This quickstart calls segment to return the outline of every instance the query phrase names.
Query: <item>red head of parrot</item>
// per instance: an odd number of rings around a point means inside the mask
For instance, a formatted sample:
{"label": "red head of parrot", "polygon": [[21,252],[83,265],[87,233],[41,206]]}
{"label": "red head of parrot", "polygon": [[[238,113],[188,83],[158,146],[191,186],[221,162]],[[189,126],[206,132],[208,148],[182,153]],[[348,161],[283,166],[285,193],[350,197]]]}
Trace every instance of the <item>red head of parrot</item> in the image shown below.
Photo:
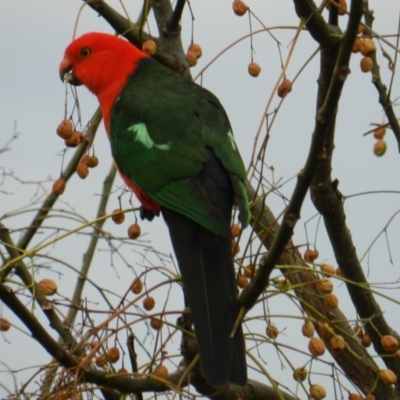
{"label": "red head of parrot", "polygon": [[[84,35],[75,40],[66,48],[64,57],[59,66],[59,73],[62,80],[68,75],[68,81],[74,85],[84,85],[98,98],[100,105],[106,130],[110,135],[110,121],[111,111],[116,99],[124,87],[128,78],[136,69],[140,61],[148,56],[126,41],[109,34],[92,32]],[[135,194],[145,208],[156,213],[160,212],[160,207],[158,203],[148,197],[146,193],[135,185],[131,180],[121,173],[122,178]]]}
{"label": "red head of parrot", "polygon": [[64,57],[59,67],[59,72],[62,79],[68,74],[70,82],[75,85],[83,84],[93,93],[96,95],[100,103],[106,129],[109,134],[109,122],[111,109],[116,99],[126,83],[128,78],[136,69],[140,61],[149,56],[124,40],[122,40],[112,35],[101,33],[93,32],[84,35],[75,40],[66,48]]}

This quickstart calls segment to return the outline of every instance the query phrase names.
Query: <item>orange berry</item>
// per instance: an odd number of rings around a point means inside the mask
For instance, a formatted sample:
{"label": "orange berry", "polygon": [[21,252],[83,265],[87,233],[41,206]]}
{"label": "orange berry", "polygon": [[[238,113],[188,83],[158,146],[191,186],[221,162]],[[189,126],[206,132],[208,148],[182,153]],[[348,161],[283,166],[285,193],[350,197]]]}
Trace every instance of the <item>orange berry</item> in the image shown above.
{"label": "orange berry", "polygon": [[332,336],[332,331],[329,324],[327,322],[323,321],[318,321],[317,323],[319,332],[321,337],[323,338],[327,338]]}
{"label": "orange berry", "polygon": [[127,369],[123,368],[119,368],[121,369],[118,369],[117,374],[119,374],[124,375],[129,373]]}
{"label": "orange berry", "polygon": [[82,163],[88,166],[89,166],[89,156],[87,155],[83,155],[85,156],[82,156],[79,162],[80,163]]}
{"label": "orange berry", "polygon": [[316,283],[316,286],[321,293],[327,294],[332,292],[333,290],[333,284],[330,280],[326,279],[324,279]]}
{"label": "orange berry", "polygon": [[[338,3],[339,7],[335,4],[334,6],[338,8],[338,15],[342,15],[341,16],[345,14],[347,10],[347,4],[346,0],[335,0],[336,3]],[[331,4],[329,1],[326,6],[327,9],[329,9],[331,5]]]}
{"label": "orange berry", "polygon": [[49,279],[43,279],[38,282],[37,287],[39,291],[48,296],[54,295],[57,291],[57,286],[55,282],[53,280]]}
{"label": "orange berry", "polygon": [[238,237],[240,235],[241,229],[239,224],[233,224],[231,228],[231,234],[233,238]]}
{"label": "orange berry", "polygon": [[336,276],[341,277],[342,276],[342,272],[340,268],[338,267],[335,272]]}
{"label": "orange berry", "polygon": [[365,39],[361,39],[360,44],[360,51],[363,56],[367,56],[376,51],[376,47],[375,43],[372,39],[368,38],[363,38]]}
{"label": "orange berry", "polygon": [[253,77],[258,77],[261,71],[261,67],[257,63],[251,62],[248,66],[248,73]]}
{"label": "orange berry", "polygon": [[326,391],[323,386],[316,384],[314,384],[310,386],[310,398],[314,400],[321,400],[325,398],[326,396]]}
{"label": "orange berry", "polygon": [[145,297],[143,300],[143,308],[149,311],[153,309],[155,305],[155,301],[153,297]]}
{"label": "orange berry", "polygon": [[290,80],[286,79],[284,79],[278,87],[277,92],[278,96],[282,98],[283,98],[289,93],[292,91],[292,84]]}
{"label": "orange berry", "polygon": [[169,374],[168,370],[164,365],[160,364],[154,369],[153,374],[154,376],[163,380],[168,380],[169,376]]}
{"label": "orange berry", "polygon": [[64,193],[66,187],[66,183],[64,179],[60,178],[55,181],[52,188],[52,192],[56,195],[60,195]]}
{"label": "orange berry", "polygon": [[156,53],[157,49],[157,47],[155,41],[151,40],[147,40],[142,43],[142,51],[150,56],[152,56]]}
{"label": "orange berry", "polygon": [[106,354],[109,362],[114,363],[118,361],[120,357],[120,353],[118,348],[116,347],[112,347],[108,349]]}
{"label": "orange berry", "polygon": [[94,156],[89,156],[88,158],[88,162],[87,164],[89,168],[94,168],[98,166],[99,162],[98,157],[93,155]]}
{"label": "orange berry", "polygon": [[305,367],[299,367],[295,369],[293,373],[293,379],[298,382],[302,382],[303,381],[307,378],[308,374],[308,372]]}
{"label": "orange berry", "polygon": [[346,14],[347,10],[347,4],[346,0],[339,0],[338,3],[339,5],[338,10],[338,14],[341,16]]}
{"label": "orange berry", "polygon": [[266,335],[270,338],[275,339],[279,334],[278,328],[276,326],[269,324],[266,329]]}
{"label": "orange berry", "polygon": [[337,308],[339,300],[338,299],[336,295],[332,293],[327,293],[325,297],[325,304],[329,307],[327,308],[333,309]]}
{"label": "orange berry", "polygon": [[320,267],[321,271],[328,274],[333,275],[335,275],[335,269],[332,265],[328,264],[322,264]]}
{"label": "orange berry", "polygon": [[237,279],[237,284],[239,288],[243,288],[247,286],[249,281],[248,282],[248,278],[244,275],[239,275]]}
{"label": "orange berry", "polygon": [[331,338],[330,343],[331,350],[336,353],[340,353],[341,352],[345,349],[345,345],[344,338],[340,335],[336,335]]}
{"label": "orange berry", "polygon": [[248,7],[243,1],[239,0],[234,0],[233,4],[232,2],[232,6],[234,13],[238,16],[242,16],[247,12],[248,8]]}
{"label": "orange berry", "polygon": [[115,224],[121,224],[123,223],[125,219],[125,215],[123,211],[120,209],[115,209],[112,213],[111,219],[112,217],[112,219]]}
{"label": "orange berry", "polygon": [[350,395],[349,393],[348,400],[364,400],[364,398],[358,394],[352,393]]}
{"label": "orange berry", "polygon": [[358,324],[356,324],[353,328],[354,331],[356,335],[359,339],[361,339],[364,333],[362,326]]}
{"label": "orange berry", "polygon": [[143,288],[143,284],[141,280],[141,279],[138,278],[132,283],[131,288],[130,288],[133,293],[137,294],[141,293],[141,292]]}
{"label": "orange berry", "polygon": [[380,139],[376,141],[376,142],[373,149],[374,154],[379,157],[385,154],[387,147],[386,142],[383,140]]}
{"label": "orange berry", "polygon": [[131,239],[136,239],[140,236],[141,232],[141,229],[139,225],[137,224],[133,224],[129,226],[128,231],[128,237]]}
{"label": "orange berry", "polygon": [[244,268],[244,275],[249,278],[252,278],[254,276],[255,272],[255,266],[253,265],[249,265]]}
{"label": "orange berry", "polygon": [[375,129],[373,134],[376,139],[383,139],[383,138],[385,135],[386,131],[386,127],[382,126],[380,126]]}
{"label": "orange berry", "polygon": [[364,333],[362,336],[361,341],[362,345],[366,348],[370,347],[372,342],[370,336],[368,334]]}
{"label": "orange berry", "polygon": [[360,67],[362,71],[362,72],[366,73],[371,71],[373,68],[373,60],[369,57],[363,57],[360,62]]}
{"label": "orange berry", "polygon": [[395,374],[392,370],[388,369],[383,369],[379,371],[378,375],[381,380],[384,384],[390,385],[395,383],[397,382],[397,378]]}
{"label": "orange berry", "polygon": [[308,346],[308,348],[311,354],[315,357],[317,357],[324,354],[325,352],[325,345],[323,340],[317,337],[314,337],[310,339]]}
{"label": "orange berry", "polygon": [[232,239],[231,243],[233,255],[237,255],[240,251],[240,248],[239,243]]}
{"label": "orange berry", "polygon": [[160,330],[162,328],[163,324],[162,320],[158,318],[153,318],[155,317],[151,318],[150,325],[153,329],[158,330]]}
{"label": "orange berry", "polygon": [[107,362],[107,359],[105,354],[100,354],[102,355],[97,356],[95,360],[95,364],[99,367],[103,367]]}
{"label": "orange berry", "polygon": [[76,131],[72,133],[71,137],[65,140],[65,145],[68,147],[76,147],[80,144],[81,144],[83,140],[83,136],[82,132]]}
{"label": "orange berry", "polygon": [[99,347],[100,342],[95,340],[93,341],[89,344],[90,349],[93,349],[97,347],[99,351],[100,347],[100,345]]}
{"label": "orange berry", "polygon": [[372,394],[368,394],[365,398],[364,400],[376,400],[376,397]]}
{"label": "orange berry", "polygon": [[73,130],[73,125],[71,120],[63,120],[58,126],[56,132],[58,135],[59,136],[64,139],[68,139],[72,136]]}
{"label": "orange berry", "polygon": [[78,175],[81,179],[85,179],[88,175],[89,174],[89,170],[87,165],[81,162],[79,162],[77,166],[76,171]]}
{"label": "orange berry", "polygon": [[304,253],[303,257],[305,260],[309,262],[313,262],[318,258],[319,254],[317,250],[315,250],[307,249]]}
{"label": "orange berry", "polygon": [[303,336],[310,338],[314,336],[315,332],[315,328],[313,322],[308,320],[309,321],[304,322],[304,323],[302,326],[302,332]]}
{"label": "orange berry", "polygon": [[390,335],[385,335],[381,337],[381,345],[384,351],[388,353],[392,353],[394,352],[398,349],[399,345],[399,344],[396,338]]}
{"label": "orange berry", "polygon": [[188,51],[186,55],[190,68],[191,67],[195,66],[197,63],[197,57],[198,59],[196,52],[192,51]]}
{"label": "orange berry", "polygon": [[191,51],[193,51],[196,55],[197,59],[199,59],[202,55],[202,48],[197,44],[191,44],[188,48],[188,52]]}
{"label": "orange berry", "polygon": [[7,331],[9,330],[11,326],[10,322],[6,319],[4,318],[0,318],[0,331]]}

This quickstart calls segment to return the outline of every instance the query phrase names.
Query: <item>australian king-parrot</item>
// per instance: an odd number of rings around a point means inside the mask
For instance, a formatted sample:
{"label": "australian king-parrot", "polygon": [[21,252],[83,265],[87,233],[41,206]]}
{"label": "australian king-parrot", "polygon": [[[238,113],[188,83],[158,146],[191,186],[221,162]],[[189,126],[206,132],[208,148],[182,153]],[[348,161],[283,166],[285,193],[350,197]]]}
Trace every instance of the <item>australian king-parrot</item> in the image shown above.
{"label": "australian king-parrot", "polygon": [[247,380],[244,337],[240,327],[233,338],[229,337],[239,310],[238,295],[233,262],[230,228],[233,204],[239,207],[239,219],[243,228],[249,223],[248,202],[244,184],[245,168],[235,142],[227,115],[218,99],[209,91],[162,65],[123,39],[105,33],[88,33],[75,40],[67,47],[59,69],[60,76],[75,85],[83,84],[96,95],[99,101],[114,160],[125,182],[138,197],[147,217],[161,212],[168,227],[181,275],[184,291],[191,313],[200,356],[200,367],[205,378],[211,385],[219,386],[229,382],[244,385]]}

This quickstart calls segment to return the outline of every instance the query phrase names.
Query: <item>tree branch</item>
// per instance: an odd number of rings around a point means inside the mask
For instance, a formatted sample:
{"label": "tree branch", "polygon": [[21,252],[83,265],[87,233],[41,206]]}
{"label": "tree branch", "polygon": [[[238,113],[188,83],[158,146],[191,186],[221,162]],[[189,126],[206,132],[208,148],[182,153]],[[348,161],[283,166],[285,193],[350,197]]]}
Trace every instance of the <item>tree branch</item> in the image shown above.
{"label": "tree branch", "polygon": [[[398,144],[398,148],[400,153],[400,125],[396,115],[393,108],[393,104],[390,99],[390,95],[387,90],[386,85],[382,82],[380,74],[380,68],[376,56],[376,52],[373,52],[368,55],[373,61],[373,68],[371,72],[372,76],[372,81],[378,93],[379,97],[379,102],[382,106],[387,118],[391,128],[394,134]],[[372,26],[374,18],[373,16],[373,12],[368,9],[368,2],[365,2],[365,9],[364,13],[366,28],[367,32]]]}
{"label": "tree branch", "polygon": [[174,11],[173,12],[171,16],[168,20],[165,27],[166,33],[170,35],[173,34],[177,35],[180,34],[181,29],[180,25],[180,21],[182,16],[183,11],[186,0],[177,0]]}
{"label": "tree branch", "polygon": [[[172,40],[166,40],[165,37],[155,38],[152,37],[146,33],[141,31],[139,27],[131,21],[121,15],[112,8],[103,0],[82,0],[90,7],[106,20],[113,28],[118,33],[124,37],[138,48],[142,48],[142,42],[149,39],[155,40],[157,47],[157,52],[153,57],[162,64],[178,72],[187,77],[190,75],[189,68],[186,58],[182,49],[178,52],[176,50],[179,50],[177,43],[180,42],[180,37],[173,40],[174,45],[171,44]],[[161,0],[152,2],[154,14],[156,13]],[[174,53],[170,51],[173,46],[175,50]],[[182,54],[178,57],[176,54]]]}
{"label": "tree branch", "polygon": [[[346,217],[343,206],[342,196],[337,188],[339,182],[331,180],[331,164],[334,145],[335,122],[336,116],[333,103],[326,100],[322,103],[322,96],[318,102],[320,120],[328,120],[328,128],[321,160],[311,186],[311,197],[315,206],[324,218],[325,226],[339,266],[345,279],[346,284],[353,303],[359,315],[365,323],[366,330],[370,336],[378,353],[382,355],[382,349],[380,345],[380,334],[395,334],[387,325],[380,308],[369,289],[369,285],[365,277],[358,259],[351,235],[345,222]],[[340,75],[347,67],[351,50],[362,14],[362,0],[352,1],[349,20],[347,28],[335,67],[329,65],[329,59],[324,51],[321,58],[325,60],[325,68],[321,68],[321,73],[325,70],[319,81],[319,92],[324,93],[326,85],[332,75],[334,76],[327,90],[327,99],[333,93],[337,93],[342,85]],[[372,371],[372,382],[369,378],[357,386],[366,394],[373,390],[376,397],[388,399],[393,398],[393,392],[378,380],[374,389],[374,374],[376,377],[376,371]],[[392,357],[388,357],[383,360],[393,371],[398,372],[399,362]]]}

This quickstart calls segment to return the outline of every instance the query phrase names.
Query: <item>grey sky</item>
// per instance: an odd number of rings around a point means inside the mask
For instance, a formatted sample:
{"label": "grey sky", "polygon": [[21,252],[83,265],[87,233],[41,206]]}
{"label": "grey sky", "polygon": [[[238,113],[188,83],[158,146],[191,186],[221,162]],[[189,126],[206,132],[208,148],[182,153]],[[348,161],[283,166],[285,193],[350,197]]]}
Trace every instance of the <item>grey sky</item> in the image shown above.
{"label": "grey sky", "polygon": [[[64,113],[64,88],[58,76],[58,66],[66,46],[71,40],[77,13],[82,2],[69,0],[47,1],[2,0],[0,18],[0,111],[0,147],[11,138],[15,120],[21,136],[11,144],[12,150],[0,154],[0,165],[7,172],[27,181],[50,180],[43,186],[50,191],[52,181],[59,176],[63,143],[54,132]],[[379,159],[372,154],[374,138],[361,136],[370,128],[369,123],[385,121],[370,75],[361,73],[358,54],[353,57],[339,112],[333,176],[340,180],[340,189],[345,195],[374,190],[400,190],[398,173],[400,165],[396,142],[390,130],[386,136],[388,147],[387,154]],[[254,37],[254,60],[262,66],[262,72],[256,80],[247,74],[247,65],[250,61],[250,47],[248,39],[241,42],[213,64],[203,75],[203,85],[217,95],[226,109],[231,121],[239,148],[247,165],[250,161],[254,137],[268,99],[280,72],[280,62],[276,44],[266,32]],[[268,145],[266,163],[274,166],[276,180],[293,178],[303,166],[307,154],[313,127],[319,61],[317,56],[301,75],[281,108]],[[192,1],[195,18],[194,39],[203,47],[203,57],[193,72],[194,76],[222,49],[248,32],[248,17],[238,18],[231,12],[231,1]],[[399,194],[377,194],[351,198],[346,203],[348,220],[360,257],[389,219],[399,208]],[[95,139],[95,150],[101,162],[85,181],[73,176],[64,195],[56,205],[61,208],[73,207],[88,219],[94,219],[102,181],[112,162],[108,142],[103,127]],[[394,265],[390,265],[386,244],[382,237],[364,263],[372,282],[395,281],[399,278],[400,249],[397,245],[400,223],[396,218],[388,231]],[[294,27],[299,23],[291,2],[248,0],[248,4],[267,26]],[[36,185],[21,185],[10,176],[5,176],[4,184],[0,188],[9,194],[0,193],[0,217],[31,202],[36,192]],[[1,359],[12,365],[17,357],[16,368],[36,364],[36,360],[20,361],[23,354],[40,354],[38,346],[17,333],[6,337],[11,343],[0,340]],[[374,30],[382,34],[394,34],[397,29],[400,7],[398,0],[370,1],[370,7],[376,10]],[[97,256],[101,271],[96,277],[101,285],[116,288],[123,282],[123,292],[132,278],[131,272],[123,267],[109,268],[109,254],[102,251]],[[302,32],[287,73],[290,80],[317,47],[306,32]],[[172,252],[163,222],[160,218],[151,224],[143,222],[142,230],[148,234],[145,238],[152,241],[167,254]],[[91,31],[113,32],[108,25],[90,9],[84,9],[78,24],[78,35]],[[86,245],[77,239],[65,246],[58,244],[56,252],[78,268]],[[97,100],[82,87],[79,91],[83,122],[87,122],[97,106]],[[308,198],[295,234],[296,244],[306,244],[303,223],[316,213]],[[316,238],[321,259],[336,264],[321,224]],[[281,50],[285,61],[295,29],[277,29],[272,31],[282,43]],[[3,219],[2,223],[13,229],[20,229],[33,216],[23,214]],[[62,284],[74,285],[74,278],[59,265],[54,268],[65,275],[59,280],[60,292],[68,296],[71,290]],[[297,329],[299,322],[277,318],[272,321],[288,333],[281,340],[291,343],[291,324]],[[272,314],[287,313],[287,300],[280,296],[279,300],[269,302]],[[189,46],[191,21],[186,9],[183,24],[184,47]],[[277,216],[285,206],[280,198],[270,194],[268,202]],[[391,78],[386,61],[378,50],[378,57],[384,82],[388,84]],[[127,225],[116,227],[107,221],[106,227],[118,236],[124,236]],[[127,6],[134,20],[142,2],[127,2]],[[278,367],[273,371],[277,379],[284,382],[289,372]],[[309,241],[314,242],[317,219],[308,225]],[[117,208],[120,190],[115,191],[107,211]],[[398,75],[393,84],[392,99],[400,97]],[[274,347],[263,347],[265,358],[276,357]],[[293,180],[280,190],[290,198],[293,186]],[[394,303],[384,302],[387,315],[394,315]],[[132,266],[144,262],[142,256],[135,255]],[[6,307],[0,305],[0,315],[11,316]],[[279,100],[276,95],[269,111],[275,110]],[[398,291],[387,291],[388,295],[399,300]],[[67,227],[76,226],[76,222],[63,220]],[[92,294],[91,300],[100,302],[98,294]],[[356,318],[354,312],[349,308],[348,318]],[[253,20],[253,30],[261,29],[258,23]],[[394,51],[386,46],[385,50],[394,58]],[[109,2],[121,11],[118,1]],[[128,207],[128,196],[124,195],[124,206]],[[129,257],[134,253],[129,249],[124,254]],[[400,329],[398,318],[393,327]],[[115,188],[123,185],[119,179]],[[271,368],[271,360],[264,367]],[[300,348],[307,349],[303,341]],[[0,399],[4,393],[0,386]],[[180,345],[176,339],[175,350]],[[45,270],[40,277],[47,277]],[[153,25],[152,34],[157,34]],[[70,96],[69,107],[73,104]]]}

